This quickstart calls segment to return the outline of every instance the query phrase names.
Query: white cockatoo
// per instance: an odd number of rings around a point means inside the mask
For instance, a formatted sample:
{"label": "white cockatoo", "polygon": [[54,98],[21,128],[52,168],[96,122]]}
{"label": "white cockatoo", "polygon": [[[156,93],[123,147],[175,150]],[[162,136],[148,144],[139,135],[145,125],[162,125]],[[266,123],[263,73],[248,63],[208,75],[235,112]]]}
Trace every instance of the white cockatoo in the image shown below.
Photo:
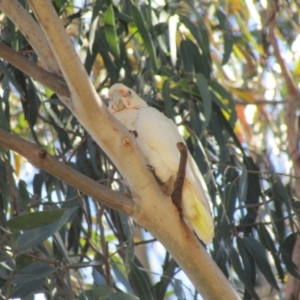
{"label": "white cockatoo", "polygon": [[[173,121],[169,119],[155,108],[150,107],[131,89],[122,84],[117,83],[112,86],[109,91],[109,110],[122,124],[130,130],[137,133],[136,138],[137,143],[152,170],[159,181],[164,192],[168,195],[172,194],[178,170],[180,158],[180,153],[177,147],[177,143],[181,142],[185,143],[176,126]],[[209,203],[210,199],[206,184],[192,156],[188,153],[185,177],[182,192],[182,200],[181,204],[183,217],[192,228],[200,239],[206,244],[211,243],[214,233],[214,226]]]}

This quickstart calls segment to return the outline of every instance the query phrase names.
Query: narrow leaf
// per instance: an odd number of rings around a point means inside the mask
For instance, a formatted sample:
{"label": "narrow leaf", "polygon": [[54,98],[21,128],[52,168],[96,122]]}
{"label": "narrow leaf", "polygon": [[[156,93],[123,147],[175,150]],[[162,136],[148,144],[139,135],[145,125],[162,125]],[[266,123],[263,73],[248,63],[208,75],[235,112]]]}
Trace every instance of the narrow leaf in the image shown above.
{"label": "narrow leaf", "polygon": [[60,209],[56,210],[48,211],[43,211],[39,212],[29,213],[25,215],[18,216],[11,219],[7,222],[7,226],[12,230],[15,231],[26,230],[46,225],[50,224],[56,221],[60,218],[62,217],[65,212],[65,209]]}
{"label": "narrow leaf", "polygon": [[180,49],[181,59],[183,64],[183,68],[185,73],[192,78],[191,75],[194,73],[193,58],[190,54],[190,43],[186,40],[182,40],[180,44]]}
{"label": "narrow leaf", "polygon": [[250,280],[248,276],[244,270],[241,264],[241,262],[237,252],[232,246],[230,249],[229,255],[230,253],[230,260],[232,264],[234,269],[236,272],[238,276],[245,286],[245,287],[251,295],[255,300],[259,300],[259,298],[255,291],[254,286]]}
{"label": "narrow leaf", "polygon": [[278,272],[278,276],[283,283],[284,281],[284,277],[285,275],[281,265],[281,261],[279,258],[278,251],[276,250],[275,243],[274,239],[271,236],[265,225],[261,224],[258,227],[258,233],[261,241],[264,247],[270,251],[273,258]]}
{"label": "narrow leaf", "polygon": [[17,270],[14,274],[12,282],[15,283],[20,283],[31,282],[37,280],[41,278],[49,275],[56,271],[59,267],[52,267],[47,264],[43,262],[37,261],[36,261],[31,264],[21,269]]}
{"label": "narrow leaf", "polygon": [[119,58],[120,54],[118,39],[116,28],[114,11],[112,3],[111,5],[109,5],[104,15],[104,24],[105,22],[104,31],[106,40],[108,44],[109,48],[113,55],[117,58]]}
{"label": "narrow leaf", "polygon": [[112,295],[112,296],[107,299],[110,300],[138,300],[142,298],[137,298],[137,297],[130,294],[126,294],[122,292],[119,292]]}
{"label": "narrow leaf", "polygon": [[165,113],[167,116],[169,118],[173,120],[174,120],[175,114],[171,97],[170,96],[170,79],[169,79],[165,81],[164,81],[162,89],[162,95],[164,102],[165,109]]}
{"label": "narrow leaf", "polygon": [[46,225],[39,227],[27,230],[24,231],[16,240],[18,248],[18,254],[20,254],[33,247],[40,244],[41,243],[51,236],[63,226],[69,219],[72,214],[77,208],[72,208],[74,209],[68,209],[64,211],[64,213],[61,218],[60,218],[56,221],[48,225]]}
{"label": "narrow leaf", "polygon": [[299,280],[300,280],[300,275],[296,265],[295,264],[292,259],[293,257],[293,252],[296,241],[298,234],[296,233],[291,233],[284,241],[281,250],[282,255],[282,259],[289,273],[293,276]]}
{"label": "narrow leaf", "polygon": [[155,74],[157,72],[158,68],[158,64],[156,56],[155,49],[154,45],[148,30],[144,21],[144,19],[140,11],[133,1],[131,6],[133,18],[141,36],[144,42],[146,48],[149,54],[152,65]]}
{"label": "narrow leaf", "polygon": [[292,215],[291,198],[288,194],[286,190],[279,177],[280,176],[275,175],[274,182],[272,188],[272,189],[275,199],[285,204],[289,219],[290,226],[293,232],[294,224]]}
{"label": "narrow leaf", "polygon": [[223,115],[225,111],[225,116],[226,118],[229,122],[232,127],[234,127],[234,125],[237,119],[237,116],[235,108],[235,104],[233,100],[232,95],[221,85],[216,81],[212,80],[209,83],[210,87],[214,90],[215,94],[217,97],[212,100],[219,106],[223,113]]}
{"label": "narrow leaf", "polygon": [[230,24],[224,12],[220,9],[218,9],[216,13],[218,19],[221,27],[223,29],[224,47],[224,52],[222,61],[222,65],[225,65],[228,61],[230,57],[233,47],[233,39]]}
{"label": "narrow leaf", "polygon": [[243,240],[244,245],[247,250],[252,256],[256,263],[259,269],[264,275],[267,280],[272,287],[279,291],[279,288],[269,263],[265,250],[261,244],[256,240],[250,237],[245,237]]}
{"label": "narrow leaf", "polygon": [[[244,268],[245,273],[246,273],[249,280],[253,286],[255,286],[256,272],[255,263],[253,258],[251,254],[246,249],[244,244],[243,239],[238,237],[236,241],[237,241],[237,244],[240,256],[241,256]],[[244,300],[246,300],[251,299],[251,295],[245,287]]]}
{"label": "narrow leaf", "polygon": [[137,258],[135,257],[134,261],[128,261],[130,265],[130,270],[129,275],[132,283],[137,294],[140,299],[147,300],[154,300],[154,299],[151,292],[150,293],[151,287],[151,283],[149,279],[148,274],[144,271],[141,270],[142,265],[141,264]]}
{"label": "narrow leaf", "polygon": [[211,101],[210,92],[208,88],[208,86],[206,78],[201,73],[197,73],[196,76],[198,89],[200,93],[202,100],[204,111],[204,120],[202,123],[201,133],[199,138],[201,139],[207,127],[210,120],[212,109],[212,105]]}

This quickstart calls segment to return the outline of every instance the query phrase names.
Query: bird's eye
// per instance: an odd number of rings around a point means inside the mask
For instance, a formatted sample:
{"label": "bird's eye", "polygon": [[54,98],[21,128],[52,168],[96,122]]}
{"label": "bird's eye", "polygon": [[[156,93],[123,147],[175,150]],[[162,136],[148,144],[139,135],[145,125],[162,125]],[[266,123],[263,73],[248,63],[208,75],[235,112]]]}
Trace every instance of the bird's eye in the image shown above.
{"label": "bird's eye", "polygon": [[127,96],[130,97],[132,97],[132,93],[129,89],[127,92]]}

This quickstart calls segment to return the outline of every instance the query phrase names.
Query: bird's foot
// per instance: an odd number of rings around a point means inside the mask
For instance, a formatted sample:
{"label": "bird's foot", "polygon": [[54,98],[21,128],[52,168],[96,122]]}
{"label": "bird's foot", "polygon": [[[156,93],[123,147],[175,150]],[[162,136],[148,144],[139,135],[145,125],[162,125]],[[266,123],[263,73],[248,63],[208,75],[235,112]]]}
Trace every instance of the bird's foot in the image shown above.
{"label": "bird's foot", "polygon": [[177,142],[177,147],[180,152],[180,159],[177,176],[176,180],[174,184],[174,189],[171,196],[172,200],[174,204],[177,208],[179,212],[181,218],[183,217],[182,212],[182,192],[184,181],[186,169],[187,159],[188,154],[186,145],[184,143],[180,142],[178,144]]}

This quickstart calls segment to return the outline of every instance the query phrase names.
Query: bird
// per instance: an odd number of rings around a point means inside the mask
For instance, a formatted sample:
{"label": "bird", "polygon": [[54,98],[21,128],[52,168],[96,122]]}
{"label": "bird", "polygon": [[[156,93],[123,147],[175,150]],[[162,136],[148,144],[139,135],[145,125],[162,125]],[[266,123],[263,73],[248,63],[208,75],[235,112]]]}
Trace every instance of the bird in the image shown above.
{"label": "bird", "polygon": [[[136,133],[135,135],[137,144],[159,183],[163,191],[167,195],[171,195],[174,189],[174,184],[177,177],[180,155],[177,145],[180,142],[186,144],[175,123],[155,108],[151,107],[142,99],[137,94],[134,90],[120,83],[116,83],[110,87],[108,94],[109,101],[108,106],[109,111],[129,130]],[[214,226],[210,206],[210,197],[207,186],[201,173],[198,168],[196,163],[190,153],[188,152],[185,177],[182,189],[182,197],[181,206],[183,217],[186,222],[194,231],[198,237],[206,244],[210,244],[214,236]]]}

